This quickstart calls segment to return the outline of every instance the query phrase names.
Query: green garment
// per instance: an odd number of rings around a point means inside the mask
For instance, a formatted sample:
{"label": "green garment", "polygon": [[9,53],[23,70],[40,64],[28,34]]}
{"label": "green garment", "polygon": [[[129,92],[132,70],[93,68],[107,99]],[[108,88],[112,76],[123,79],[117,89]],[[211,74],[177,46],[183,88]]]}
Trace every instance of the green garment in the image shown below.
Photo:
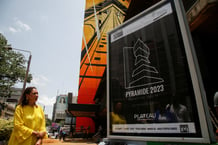
{"label": "green garment", "polygon": [[21,105],[18,105],[16,108],[14,116],[14,128],[12,133],[10,137],[8,145],[35,145],[37,139],[36,136],[32,135],[32,132],[35,131],[42,131],[46,132],[45,123],[45,118],[43,110],[40,106],[36,105],[35,106],[31,106],[27,105],[22,107]]}

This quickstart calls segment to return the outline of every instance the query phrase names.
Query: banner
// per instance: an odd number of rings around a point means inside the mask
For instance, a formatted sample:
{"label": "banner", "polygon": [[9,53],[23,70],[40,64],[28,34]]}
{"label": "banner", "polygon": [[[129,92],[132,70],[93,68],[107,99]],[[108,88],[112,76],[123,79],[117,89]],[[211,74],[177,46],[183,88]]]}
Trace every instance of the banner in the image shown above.
{"label": "banner", "polygon": [[164,141],[168,140],[172,140],[184,142],[200,142],[203,140],[208,143],[208,138],[204,138],[207,127],[203,129],[201,125],[207,126],[204,121],[205,117],[203,113],[199,115],[199,109],[204,107],[197,101],[202,100],[197,96],[202,92],[196,87],[198,83],[193,78],[195,74],[195,66],[191,62],[192,56],[187,55],[187,50],[183,35],[187,35],[181,29],[178,19],[177,10],[176,12],[174,1],[166,1],[159,3],[153,7],[135,17],[114,30],[108,32],[108,98],[109,118],[108,131],[109,137],[113,138],[151,140],[160,140]]}

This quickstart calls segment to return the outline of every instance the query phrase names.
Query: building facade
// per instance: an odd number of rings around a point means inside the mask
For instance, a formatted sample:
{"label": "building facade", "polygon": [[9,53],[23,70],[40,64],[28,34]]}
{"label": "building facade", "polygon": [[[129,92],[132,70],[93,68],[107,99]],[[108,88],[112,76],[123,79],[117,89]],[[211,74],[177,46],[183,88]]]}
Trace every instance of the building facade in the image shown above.
{"label": "building facade", "polygon": [[22,93],[22,88],[11,88],[11,96],[7,98],[3,97],[5,98],[1,97],[0,100],[0,101],[2,105],[1,104],[1,108],[0,110],[2,110],[1,115],[1,117],[5,118],[9,118],[13,117],[16,105],[17,105],[20,97]]}
{"label": "building facade", "polygon": [[53,110],[52,121],[57,123],[62,122],[69,124],[70,121],[68,120],[71,120],[69,116],[67,115],[68,105],[71,104],[76,104],[77,102],[77,96],[73,96],[73,94],[71,93],[67,93],[69,94],[64,95],[66,94],[59,95],[56,97],[56,101],[53,107]]}
{"label": "building facade", "polygon": [[[140,1],[142,0],[122,0],[124,1],[116,0],[86,0],[86,6],[84,20],[84,33],[82,45],[79,88],[78,99],[78,104],[100,104],[100,109],[96,111],[96,115],[95,119],[88,117],[78,117],[76,121],[76,126],[91,126],[92,131],[97,132],[97,126],[106,126],[106,81],[107,47],[107,37],[106,33],[114,28],[123,22],[128,20],[148,8],[159,2],[161,0]],[[218,0],[191,0],[189,1],[183,0],[183,3],[195,48],[204,85],[207,99],[209,106],[213,109],[213,97],[217,89],[216,84],[218,81],[218,71],[214,67],[216,64],[216,51],[217,45],[216,40],[218,33],[218,20],[216,19],[218,15]],[[72,109],[67,111],[73,111]]]}
{"label": "building facade", "polygon": [[54,105],[53,111],[53,115],[52,120],[55,122],[59,122],[63,120],[65,120],[66,115],[65,110],[67,109],[68,105],[68,96],[66,95],[59,95],[56,97],[56,101]]}

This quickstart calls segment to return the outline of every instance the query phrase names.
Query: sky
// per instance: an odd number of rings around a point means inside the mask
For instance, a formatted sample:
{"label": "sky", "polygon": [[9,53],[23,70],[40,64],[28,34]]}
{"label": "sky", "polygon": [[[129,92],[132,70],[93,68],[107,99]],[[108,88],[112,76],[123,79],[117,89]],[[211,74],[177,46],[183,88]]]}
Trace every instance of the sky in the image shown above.
{"label": "sky", "polygon": [[[80,60],[82,41],[82,34],[85,4],[85,0],[0,0],[0,32],[5,36],[12,48],[20,49],[30,51],[32,56],[30,67],[30,72],[34,78],[28,86],[36,86],[39,93],[38,103],[44,107],[45,107],[45,114],[48,114],[48,118],[52,118],[53,105],[55,102],[56,96],[62,94],[68,94],[68,92],[72,92],[74,96],[78,95]],[[30,54],[26,52],[20,51],[23,54],[27,60]],[[16,87],[22,87],[22,84],[17,84]]]}

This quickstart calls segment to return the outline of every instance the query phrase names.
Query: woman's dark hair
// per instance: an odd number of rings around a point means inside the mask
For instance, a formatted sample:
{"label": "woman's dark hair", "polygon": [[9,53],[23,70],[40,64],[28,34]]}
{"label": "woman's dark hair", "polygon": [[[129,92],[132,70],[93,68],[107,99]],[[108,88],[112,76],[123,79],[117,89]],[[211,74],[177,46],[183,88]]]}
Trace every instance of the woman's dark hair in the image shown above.
{"label": "woman's dark hair", "polygon": [[35,87],[27,87],[24,91],[22,95],[19,100],[18,105],[19,105],[23,106],[28,105],[28,100],[26,98],[26,94],[30,94],[34,88],[35,89],[37,88]]}

